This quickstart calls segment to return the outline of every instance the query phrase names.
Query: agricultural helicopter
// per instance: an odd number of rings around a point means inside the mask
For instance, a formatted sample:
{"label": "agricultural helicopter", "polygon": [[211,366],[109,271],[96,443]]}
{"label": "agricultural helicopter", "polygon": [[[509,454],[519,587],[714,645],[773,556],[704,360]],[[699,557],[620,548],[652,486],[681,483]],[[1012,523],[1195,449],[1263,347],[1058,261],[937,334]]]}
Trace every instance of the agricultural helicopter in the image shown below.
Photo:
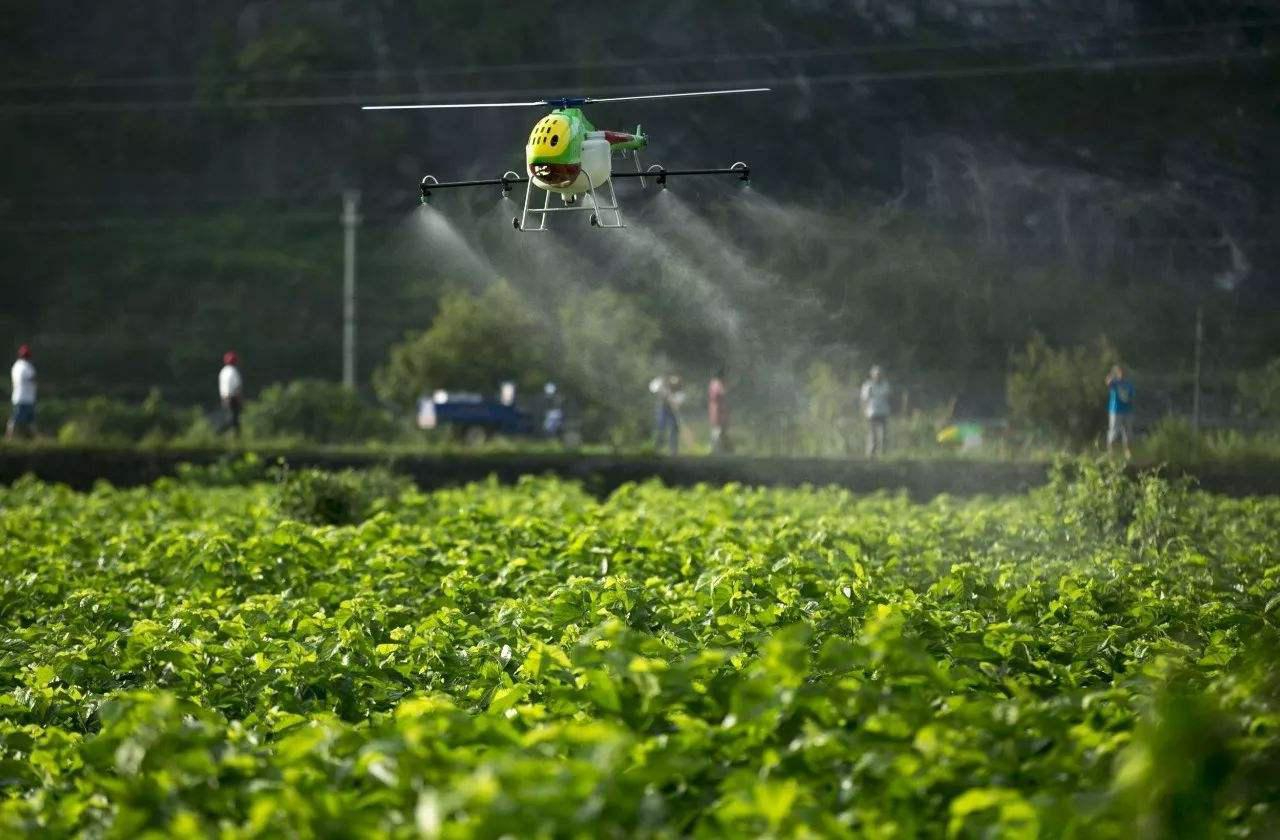
{"label": "agricultural helicopter", "polygon": [[[639,125],[633,133],[596,129],[582,111],[583,106],[596,103],[744,94],[767,92],[770,88],[742,88],[612,97],[569,97],[519,102],[386,105],[363,106],[363,110],[376,111],[443,109],[549,107],[553,110],[534,125],[525,148],[526,175],[510,171],[495,179],[443,182],[428,174],[421,181],[421,200],[425,204],[434,190],[465,187],[501,186],[503,197],[508,197],[515,184],[525,184],[523,212],[511,220],[514,228],[520,231],[547,231],[547,214],[562,212],[589,212],[592,227],[625,228],[613,182],[615,178],[640,177],[642,189],[650,177],[662,188],[670,176],[732,175],[749,184],[750,167],[739,161],[726,168],[670,170],[655,164],[644,170],[638,154],[650,141]],[[612,166],[615,155],[633,158],[636,171],[614,172]],[[541,207],[537,206],[533,194],[535,188],[543,192]],[[559,195],[564,206],[551,207],[551,195]],[[538,217],[536,226],[530,223],[530,216]]]}

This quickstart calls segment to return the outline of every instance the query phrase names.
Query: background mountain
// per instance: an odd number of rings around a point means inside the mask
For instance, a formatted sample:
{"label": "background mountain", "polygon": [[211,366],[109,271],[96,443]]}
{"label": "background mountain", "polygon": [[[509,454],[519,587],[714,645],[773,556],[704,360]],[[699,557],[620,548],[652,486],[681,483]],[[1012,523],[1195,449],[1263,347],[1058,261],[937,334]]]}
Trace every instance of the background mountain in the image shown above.
{"label": "background mountain", "polygon": [[[726,360],[749,391],[768,401],[820,360],[853,379],[874,358],[930,399],[962,398],[985,412],[998,403],[1009,354],[1037,331],[1057,343],[1086,342],[1105,332],[1173,405],[1190,363],[1195,308],[1205,307],[1210,377],[1223,380],[1280,352],[1277,223],[1280,219],[1280,10],[1265,2],[976,0],[663,2],[556,7],[498,2],[219,0],[194,4],[10,0],[1,12],[0,237],[7,260],[0,282],[0,341],[36,343],[45,387],[54,394],[139,396],[155,385],[175,400],[206,400],[222,349],[237,347],[255,386],[303,376],[336,377],[340,370],[341,190],[362,190],[360,368],[364,382],[405,332],[427,327],[445,290],[483,287],[499,275],[527,294],[528,306],[553,311],[584,289],[610,287],[661,326],[661,354],[692,376]],[[441,197],[437,216],[412,216],[420,176],[491,177],[521,166],[522,142],[538,110],[364,114],[359,103],[506,99],[585,91],[603,95],[767,83],[773,95],[679,103],[614,103],[589,111],[597,125],[629,129],[640,121],[654,140],[647,160],[671,166],[753,164],[752,196],[727,183],[686,182],[663,197],[622,188],[635,227],[625,234],[564,228],[535,244],[513,232],[496,194]]]}

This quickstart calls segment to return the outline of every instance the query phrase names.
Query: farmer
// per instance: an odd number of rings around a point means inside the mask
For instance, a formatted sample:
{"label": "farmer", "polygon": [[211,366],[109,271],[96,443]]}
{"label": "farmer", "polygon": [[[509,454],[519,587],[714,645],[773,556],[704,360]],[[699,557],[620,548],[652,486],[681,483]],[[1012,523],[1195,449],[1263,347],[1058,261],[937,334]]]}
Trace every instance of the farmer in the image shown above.
{"label": "farmer", "polygon": [[565,415],[563,398],[554,383],[549,382],[544,385],[544,394],[546,402],[546,408],[543,420],[543,432],[546,437],[563,442],[565,435]]}
{"label": "farmer", "polygon": [[874,365],[870,370],[869,379],[861,386],[860,397],[861,408],[868,422],[866,449],[867,458],[885,454],[886,449],[887,423],[890,412],[890,387],[879,365]]}
{"label": "farmer", "polygon": [[672,455],[678,454],[680,427],[678,411],[684,400],[683,387],[679,375],[657,376],[650,384],[650,391],[657,397],[655,445],[660,451],[665,439],[668,451]]}
{"label": "farmer", "polygon": [[1126,459],[1131,458],[1131,440],[1133,433],[1132,417],[1134,390],[1133,386],[1126,377],[1123,368],[1116,364],[1111,370],[1106,379],[1108,390],[1108,417],[1107,450],[1109,455],[1117,439],[1122,439]]}
{"label": "farmer", "polygon": [[220,371],[218,379],[219,394],[224,416],[219,432],[224,433],[229,431],[238,439],[241,432],[240,416],[243,406],[243,387],[242,378],[238,368],[238,355],[233,351],[227,351],[223,357],[223,366]]}
{"label": "farmer", "polygon": [[32,352],[28,345],[24,344],[18,348],[17,359],[11,369],[12,397],[12,413],[6,427],[5,439],[12,439],[19,434],[32,438],[35,432],[36,384],[36,370],[31,361]]}
{"label": "farmer", "polygon": [[709,423],[711,431],[711,449],[713,454],[728,454],[733,450],[728,435],[729,413],[727,403],[727,390],[724,382],[725,370],[721,367],[716,369],[708,385],[708,394],[707,398]]}

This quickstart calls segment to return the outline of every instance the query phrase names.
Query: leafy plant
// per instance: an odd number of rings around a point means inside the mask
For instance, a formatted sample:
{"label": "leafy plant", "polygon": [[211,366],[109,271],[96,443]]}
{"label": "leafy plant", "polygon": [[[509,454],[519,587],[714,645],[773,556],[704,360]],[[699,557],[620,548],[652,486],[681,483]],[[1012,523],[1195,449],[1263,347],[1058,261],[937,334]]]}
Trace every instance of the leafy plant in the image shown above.
{"label": "leafy plant", "polygon": [[319,380],[297,380],[286,384],[275,384],[265,389],[246,405],[244,421],[248,433],[257,438],[297,438],[314,443],[343,443],[393,439],[407,428],[407,423],[399,424],[385,411],[364,401],[354,392],[338,383]]}
{"label": "leafy plant", "polygon": [[276,497],[276,507],[285,517],[317,525],[345,525],[359,523],[388,504],[393,503],[411,486],[409,480],[384,469],[361,471],[350,470],[332,472],[316,469],[290,470],[287,466],[279,469]]}
{"label": "leafy plant", "polygon": [[1008,404],[1015,420],[1034,429],[1044,429],[1064,443],[1081,446],[1098,439],[1106,425],[1106,389],[1103,384],[1107,370],[1119,360],[1115,349],[1103,338],[1092,348],[1081,346],[1059,349],[1050,346],[1042,336],[1037,334],[1027,344],[1023,352],[1015,355],[1006,385]]}
{"label": "leafy plant", "polygon": [[502,381],[515,381],[524,392],[540,388],[546,379],[549,331],[527,302],[508,284],[499,282],[480,295],[458,292],[446,296],[431,327],[392,347],[388,363],[375,373],[375,385],[382,399],[406,406],[414,405],[417,399],[438,389],[494,392]]}
{"label": "leafy plant", "polygon": [[491,482],[419,495],[393,475],[293,471],[244,487],[167,480],[130,491],[101,486],[86,494],[24,478],[0,494],[0,822],[4,836],[491,837],[514,831],[527,837],[1021,837],[1276,836],[1280,795],[1280,567],[1267,549],[1280,529],[1280,499],[1222,499],[1162,478],[1089,461],[1061,464],[1051,485],[1022,497],[930,501],[830,489],[668,488],[656,483],[626,485],[604,499],[562,481]]}
{"label": "leafy plant", "polygon": [[1258,369],[1241,373],[1237,380],[1238,396],[1240,404],[1246,416],[1256,419],[1274,421],[1280,420],[1280,356]]}

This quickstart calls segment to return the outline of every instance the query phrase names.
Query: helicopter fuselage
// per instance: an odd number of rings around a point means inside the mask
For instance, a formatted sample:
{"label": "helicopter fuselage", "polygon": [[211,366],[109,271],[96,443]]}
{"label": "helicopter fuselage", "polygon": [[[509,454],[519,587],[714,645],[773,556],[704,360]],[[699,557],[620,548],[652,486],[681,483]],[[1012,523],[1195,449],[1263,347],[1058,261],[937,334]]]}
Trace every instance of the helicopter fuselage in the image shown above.
{"label": "helicopter fuselage", "polygon": [[647,145],[647,137],[637,128],[636,134],[597,130],[577,107],[556,108],[536,123],[526,144],[526,162],[528,174],[533,184],[544,190],[567,196],[581,195],[606,183],[611,177],[611,158],[614,151],[637,150]]}

